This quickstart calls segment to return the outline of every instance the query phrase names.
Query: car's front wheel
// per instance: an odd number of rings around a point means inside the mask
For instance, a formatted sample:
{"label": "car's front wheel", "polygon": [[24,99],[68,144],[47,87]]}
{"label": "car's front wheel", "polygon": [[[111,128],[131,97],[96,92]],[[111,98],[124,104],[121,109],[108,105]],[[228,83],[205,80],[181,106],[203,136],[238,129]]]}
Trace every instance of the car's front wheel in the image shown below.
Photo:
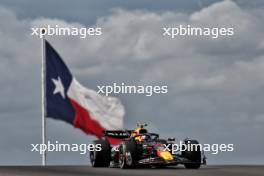
{"label": "car's front wheel", "polygon": [[196,169],[200,168],[201,164],[201,150],[198,141],[194,140],[187,139],[186,141],[185,139],[185,144],[187,147],[187,149],[186,150],[182,152],[183,157],[184,157],[190,161],[190,163],[186,163],[184,164],[185,168],[190,169]]}

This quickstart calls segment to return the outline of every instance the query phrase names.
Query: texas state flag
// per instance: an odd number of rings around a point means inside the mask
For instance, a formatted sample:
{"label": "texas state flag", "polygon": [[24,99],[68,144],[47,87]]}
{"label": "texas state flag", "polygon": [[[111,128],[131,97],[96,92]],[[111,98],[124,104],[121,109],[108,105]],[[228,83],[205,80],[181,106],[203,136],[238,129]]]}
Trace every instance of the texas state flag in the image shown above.
{"label": "texas state flag", "polygon": [[[45,41],[46,71],[46,77],[45,81],[46,87],[46,117],[62,120],[82,130],[86,133],[95,135],[100,139],[104,130],[119,130],[123,128],[123,117],[125,112],[124,108],[119,99],[112,97],[105,96],[99,95],[96,91],[86,88],[79,83],[73,76],[59,55],[47,41]],[[115,143],[116,141],[110,138],[110,143]]]}

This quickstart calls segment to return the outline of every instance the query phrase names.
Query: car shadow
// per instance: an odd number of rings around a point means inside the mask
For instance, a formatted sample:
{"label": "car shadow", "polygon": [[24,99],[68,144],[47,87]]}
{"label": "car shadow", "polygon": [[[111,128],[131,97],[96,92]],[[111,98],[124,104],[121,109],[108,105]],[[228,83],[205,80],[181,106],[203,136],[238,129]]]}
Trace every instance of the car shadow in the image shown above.
{"label": "car shadow", "polygon": [[154,167],[140,167],[130,168],[127,170],[135,170],[133,169],[142,170],[213,170],[220,169],[219,167],[215,166],[202,166],[198,169],[187,169],[183,166],[172,166],[160,167],[156,167],[152,166]]}

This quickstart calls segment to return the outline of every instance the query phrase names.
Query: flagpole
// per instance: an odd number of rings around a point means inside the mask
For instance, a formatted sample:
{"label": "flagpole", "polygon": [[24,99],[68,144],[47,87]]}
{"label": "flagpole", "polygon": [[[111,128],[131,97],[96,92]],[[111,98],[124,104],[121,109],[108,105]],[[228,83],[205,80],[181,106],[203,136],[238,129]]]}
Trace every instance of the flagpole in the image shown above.
{"label": "flagpole", "polygon": [[[42,70],[41,74],[42,80],[42,86],[41,90],[42,94],[42,144],[45,145],[46,143],[46,79],[46,50],[45,41],[45,37],[43,34],[42,41]],[[46,152],[45,150],[42,154],[42,166],[46,166]],[[42,34],[46,33],[45,32],[43,28]]]}

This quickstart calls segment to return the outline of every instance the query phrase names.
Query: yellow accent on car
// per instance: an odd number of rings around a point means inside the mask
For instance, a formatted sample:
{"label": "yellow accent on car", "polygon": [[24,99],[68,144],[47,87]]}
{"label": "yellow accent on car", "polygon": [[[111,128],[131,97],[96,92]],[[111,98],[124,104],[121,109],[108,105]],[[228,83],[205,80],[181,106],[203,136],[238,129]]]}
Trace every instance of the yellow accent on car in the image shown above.
{"label": "yellow accent on car", "polygon": [[173,160],[173,157],[170,152],[166,151],[159,151],[158,154],[160,157],[166,160]]}
{"label": "yellow accent on car", "polygon": [[129,137],[135,137],[135,140],[138,141],[142,141],[140,134],[141,135],[149,132],[148,131],[148,130],[143,127],[145,127],[148,125],[145,123],[139,123],[138,122],[137,127],[134,131],[131,132],[131,136]]}

